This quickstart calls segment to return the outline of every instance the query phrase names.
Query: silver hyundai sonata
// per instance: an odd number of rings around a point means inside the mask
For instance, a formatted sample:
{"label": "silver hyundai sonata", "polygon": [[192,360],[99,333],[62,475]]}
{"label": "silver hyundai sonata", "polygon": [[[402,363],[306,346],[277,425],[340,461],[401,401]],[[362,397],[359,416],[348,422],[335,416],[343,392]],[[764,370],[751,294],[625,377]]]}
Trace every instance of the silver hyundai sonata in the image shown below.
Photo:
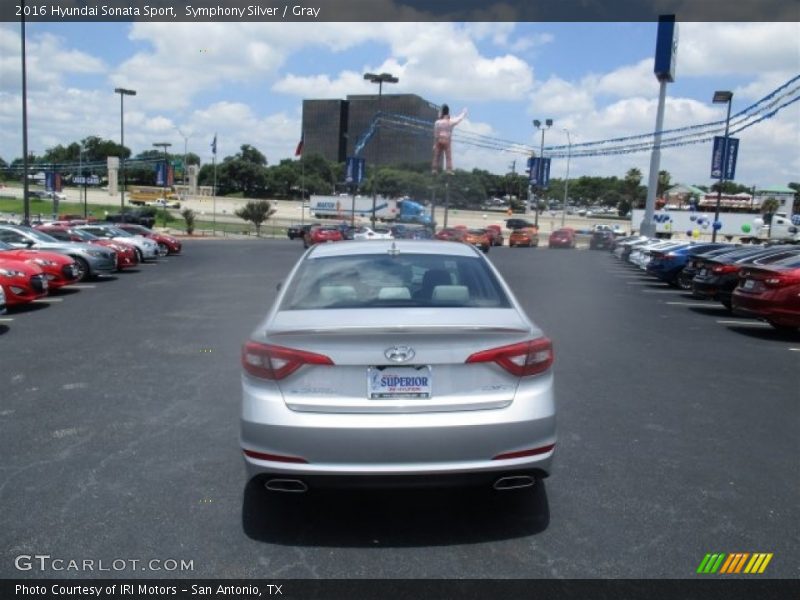
{"label": "silver hyundai sonata", "polygon": [[528,487],[549,474],[556,441],[552,342],[531,322],[494,266],[473,246],[451,242],[406,240],[316,244],[297,262],[269,312],[243,347],[241,445],[249,477],[262,479],[269,490],[296,492],[324,486],[396,486],[486,484],[501,489]]}

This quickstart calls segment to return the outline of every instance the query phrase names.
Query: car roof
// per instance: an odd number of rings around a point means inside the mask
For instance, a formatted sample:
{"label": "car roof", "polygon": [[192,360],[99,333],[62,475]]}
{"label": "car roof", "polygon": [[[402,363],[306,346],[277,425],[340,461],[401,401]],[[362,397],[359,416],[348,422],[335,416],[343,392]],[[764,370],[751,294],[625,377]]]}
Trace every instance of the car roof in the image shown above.
{"label": "car roof", "polygon": [[436,240],[409,240],[402,239],[396,240],[345,241],[334,244],[314,245],[310,251],[307,258],[321,258],[359,254],[373,254],[388,253],[393,249],[401,253],[430,254],[457,256],[482,256],[482,254],[472,246],[461,243]]}

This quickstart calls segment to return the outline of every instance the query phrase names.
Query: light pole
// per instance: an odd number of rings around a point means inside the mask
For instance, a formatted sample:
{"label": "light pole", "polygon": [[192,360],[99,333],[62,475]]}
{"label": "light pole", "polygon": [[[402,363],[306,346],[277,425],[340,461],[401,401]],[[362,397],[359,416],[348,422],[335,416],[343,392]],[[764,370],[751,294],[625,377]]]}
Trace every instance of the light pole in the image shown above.
{"label": "light pole", "polygon": [[122,178],[122,184],[120,188],[121,213],[124,211],[124,195],[127,183],[125,167],[124,146],[124,95],[135,96],[137,91],[119,87],[114,89],[115,93],[120,94],[120,127],[121,137],[120,160],[120,167]]}
{"label": "light pole", "polygon": [[731,104],[733,93],[730,91],[715,91],[712,101],[714,103],[727,103],[727,112],[724,139],[722,149],[722,156],[720,162],[720,171],[716,201],[714,222],[712,224],[712,243],[716,241],[717,229],[717,223],[719,219],[722,185],[724,180],[726,167],[725,162],[727,158],[728,144],[729,125],[731,109]]}
{"label": "light pole", "polygon": [[22,111],[23,175],[23,224],[30,227],[30,206],[29,189],[28,170],[29,166],[28,149],[27,103],[26,36],[25,3],[23,0],[22,7],[23,9],[20,22],[21,24],[21,59]]}
{"label": "light pole", "polygon": [[175,128],[178,132],[180,136],[184,138],[184,146],[183,169],[183,184],[185,188],[187,185],[187,179],[186,175],[187,171],[187,163],[186,165],[188,150],[188,140],[191,135],[184,135],[179,127],[176,126]]}
{"label": "light pole", "polygon": [[566,133],[568,140],[568,151],[567,164],[565,185],[564,198],[564,202],[562,208],[562,212],[561,227],[563,228],[565,225],[565,217],[567,208],[568,196],[569,175],[571,152],[571,143],[570,132],[565,128],[562,130]]}
{"label": "light pole", "polygon": [[[553,119],[546,119],[543,126],[542,122],[534,119],[533,124],[536,128],[541,130],[541,140],[539,160],[539,172],[537,175],[538,187],[540,191],[544,189],[542,183],[541,179],[544,173],[543,155],[544,141],[544,135],[546,130],[553,126]],[[534,225],[538,230],[539,204],[538,196],[535,202],[535,221]]]}
{"label": "light pole", "polygon": [[167,148],[171,147],[172,143],[162,142],[157,143],[153,143],[153,147],[163,147],[164,151],[164,168],[162,184],[163,182],[163,204],[162,208],[163,212],[163,226],[166,227],[167,191],[166,192],[168,175],[168,159]]}
{"label": "light pole", "polygon": [[[379,121],[377,124],[378,128],[377,134],[378,134],[376,145],[375,171],[373,175],[373,197],[371,223],[373,228],[375,227],[376,217],[377,189],[377,172],[380,161],[381,133]],[[382,113],[382,87],[383,83],[396,83],[400,80],[389,73],[384,73],[379,74],[369,73],[365,73],[363,77],[366,80],[379,85],[378,115]]]}

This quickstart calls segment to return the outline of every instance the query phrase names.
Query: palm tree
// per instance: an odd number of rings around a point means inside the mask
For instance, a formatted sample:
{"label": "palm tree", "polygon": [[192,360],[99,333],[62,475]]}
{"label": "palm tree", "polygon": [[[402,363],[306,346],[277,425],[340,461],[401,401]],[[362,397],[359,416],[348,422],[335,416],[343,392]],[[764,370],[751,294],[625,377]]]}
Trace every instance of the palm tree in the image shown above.
{"label": "palm tree", "polygon": [[763,201],[761,205],[761,212],[763,216],[765,223],[770,224],[773,216],[778,210],[781,206],[779,201],[775,197],[770,196]]}

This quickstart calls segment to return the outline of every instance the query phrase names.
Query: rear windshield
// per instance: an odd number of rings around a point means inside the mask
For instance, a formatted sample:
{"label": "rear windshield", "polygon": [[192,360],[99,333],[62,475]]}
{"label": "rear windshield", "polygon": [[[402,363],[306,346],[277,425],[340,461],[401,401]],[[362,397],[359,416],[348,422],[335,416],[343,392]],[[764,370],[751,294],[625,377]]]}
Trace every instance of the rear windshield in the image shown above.
{"label": "rear windshield", "polygon": [[403,254],[396,256],[381,254],[313,258],[304,261],[289,284],[280,310],[311,310],[333,308],[436,307],[509,308],[511,303],[494,274],[481,258],[464,256],[449,256],[433,254]]}

